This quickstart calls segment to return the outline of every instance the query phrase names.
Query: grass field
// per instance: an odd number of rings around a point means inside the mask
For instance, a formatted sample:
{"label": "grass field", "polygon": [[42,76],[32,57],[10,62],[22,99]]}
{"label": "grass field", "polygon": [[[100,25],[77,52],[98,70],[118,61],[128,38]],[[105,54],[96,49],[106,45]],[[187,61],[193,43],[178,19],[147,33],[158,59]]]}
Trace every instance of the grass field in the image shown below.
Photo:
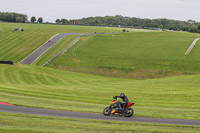
{"label": "grass field", "polygon": [[113,96],[117,95],[121,92],[124,92],[129,98],[129,100],[135,102],[135,116],[157,117],[162,118],[196,119],[200,119],[199,113],[200,111],[200,91],[199,89],[200,85],[199,81],[200,79],[200,75],[182,76],[159,79],[140,80],[128,79],[118,79],[84,74],[46,68],[36,67],[25,65],[16,65],[14,66],[0,65],[0,96],[2,101],[22,106],[36,107],[41,108],[76,111],[77,112],[83,112],[102,113],[102,111],[111,101]]}
{"label": "grass field", "polygon": [[200,43],[199,41],[189,55],[184,54],[194,39],[200,36],[199,34],[186,33],[174,32],[131,32],[129,33],[123,33],[114,35],[114,37],[111,35],[99,35],[88,37],[84,37],[66,53],[55,60],[49,65],[49,67],[73,71],[77,72],[81,72],[114,77],[132,78],[141,79],[157,78],[169,76],[184,75],[190,73],[199,73],[200,71],[199,63],[200,59],[199,48]]}
{"label": "grass field", "polygon": [[139,123],[123,122],[118,122],[104,121],[90,120],[72,119],[66,118],[50,117],[46,117],[30,115],[15,114],[7,113],[0,113],[0,118],[2,118],[0,122],[0,133],[28,133],[26,132],[33,133],[53,133],[57,132],[60,133],[64,132],[69,133],[89,133],[87,132],[94,133],[123,133],[144,132],[153,133],[157,132],[174,133],[180,132],[178,133],[198,133],[200,129],[200,127],[190,126],[180,126],[172,125],[150,124]]}
{"label": "grass field", "polygon": [[[130,101],[135,103],[134,107],[135,112],[134,116],[165,118],[190,119],[200,120],[200,75],[198,75],[200,71],[199,62],[200,60],[199,47],[199,41],[189,55],[184,55],[185,52],[195,38],[199,37],[199,34],[171,32],[143,32],[131,30],[129,33],[124,33],[113,35],[99,35],[81,38],[69,51],[57,58],[45,68],[39,67],[49,59],[54,56],[68,46],[77,36],[69,36],[64,38],[51,48],[32,65],[0,65],[0,101],[9,103],[21,106],[80,112],[102,113],[103,109],[110,104],[113,96],[118,95],[123,92],[128,96]],[[200,127],[151,124],[147,124],[99,121],[36,116],[5,113],[0,113],[0,132],[100,132],[182,132],[198,132]],[[70,26],[54,25],[26,24],[18,24],[0,23],[0,60],[9,60],[18,62],[54,35],[63,32],[113,32],[118,31],[121,29],[93,27]],[[12,32],[11,29],[15,27],[20,27],[24,29],[24,32]],[[122,131],[120,124],[126,129]]]}
{"label": "grass field", "polygon": [[[78,26],[58,25],[37,24],[30,24],[10,23],[0,23],[0,52],[0,60],[8,60],[16,62],[16,63],[20,61],[37,48],[45,42],[51,37],[58,33],[75,32],[93,33],[94,32],[112,32],[119,31],[119,29],[111,28],[90,27],[84,26]],[[12,32],[12,29],[16,27],[25,29],[24,30],[24,32],[18,31]]]}

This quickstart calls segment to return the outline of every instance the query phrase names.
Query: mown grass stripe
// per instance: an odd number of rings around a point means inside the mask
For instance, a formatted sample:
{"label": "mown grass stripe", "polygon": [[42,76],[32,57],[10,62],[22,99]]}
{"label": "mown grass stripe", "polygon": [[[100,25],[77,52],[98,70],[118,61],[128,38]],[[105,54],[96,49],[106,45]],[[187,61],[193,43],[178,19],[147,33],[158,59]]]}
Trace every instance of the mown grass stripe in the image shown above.
{"label": "mown grass stripe", "polygon": [[[0,23],[1,30],[0,33],[1,38],[0,39],[0,45],[1,45],[0,49],[6,51],[1,53],[0,54],[0,59],[3,60],[13,60],[14,62],[18,62],[29,54],[35,49],[45,42],[46,41],[52,36],[59,33],[74,32],[85,32],[104,31],[119,31],[119,29],[115,28],[108,28],[90,27],[70,26],[66,26],[60,25],[62,26],[52,25],[45,25],[29,24],[25,24],[7,23]],[[13,32],[11,31],[13,27],[17,27],[16,26],[24,29],[24,32],[17,31]],[[11,51],[12,50],[17,51],[21,50],[21,53],[16,52],[11,53],[7,53],[7,51]],[[20,42],[21,40],[25,40],[21,43]],[[8,55],[4,56],[3,55],[4,53]],[[10,45],[16,45],[14,46],[10,47],[12,46]],[[8,47],[7,48],[7,49],[4,48]]]}

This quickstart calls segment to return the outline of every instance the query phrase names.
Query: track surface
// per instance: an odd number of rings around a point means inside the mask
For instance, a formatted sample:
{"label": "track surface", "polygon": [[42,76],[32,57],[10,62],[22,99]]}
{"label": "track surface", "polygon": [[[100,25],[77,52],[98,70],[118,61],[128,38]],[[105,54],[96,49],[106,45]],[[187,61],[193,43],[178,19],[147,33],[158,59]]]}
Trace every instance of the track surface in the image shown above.
{"label": "track surface", "polygon": [[15,106],[1,105],[0,103],[0,112],[18,113],[21,114],[30,114],[35,115],[48,116],[63,117],[72,118],[89,119],[100,120],[119,121],[134,122],[151,123],[168,124],[185,125],[200,126],[200,120],[190,120],[172,119],[163,119],[155,118],[139,117],[135,117],[127,118],[119,116],[106,116],[99,114],[82,113],[74,112],[63,111],[51,110],[41,109],[35,108],[31,108]]}
{"label": "track surface", "polygon": [[62,34],[58,34],[54,36],[50,39],[51,40],[44,43],[44,44],[34,51],[29,55],[21,61],[20,60],[19,64],[31,64],[36,60],[51,47],[58,41],[64,37],[70,35],[84,34],[86,33],[60,33]]}

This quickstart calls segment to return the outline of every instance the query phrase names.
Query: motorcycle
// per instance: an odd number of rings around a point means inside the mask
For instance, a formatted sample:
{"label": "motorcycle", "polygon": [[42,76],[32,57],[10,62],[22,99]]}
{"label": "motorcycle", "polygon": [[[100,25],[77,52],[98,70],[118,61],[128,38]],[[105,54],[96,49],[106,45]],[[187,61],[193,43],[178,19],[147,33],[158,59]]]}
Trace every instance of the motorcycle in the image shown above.
{"label": "motorcycle", "polygon": [[113,99],[113,100],[110,105],[110,106],[105,108],[103,112],[103,113],[105,116],[114,115],[119,115],[127,117],[131,117],[134,113],[134,110],[131,108],[129,108],[135,104],[133,103],[129,103],[121,108],[119,108],[120,104],[119,100],[118,102],[117,99]]}

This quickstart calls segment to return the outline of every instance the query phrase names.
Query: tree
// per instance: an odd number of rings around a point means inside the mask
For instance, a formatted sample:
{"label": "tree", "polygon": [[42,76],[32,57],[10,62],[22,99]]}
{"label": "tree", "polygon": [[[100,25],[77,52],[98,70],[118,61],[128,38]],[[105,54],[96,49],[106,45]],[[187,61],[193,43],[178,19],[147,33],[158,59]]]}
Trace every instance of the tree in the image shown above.
{"label": "tree", "polygon": [[183,27],[182,30],[184,31],[188,31],[190,29],[187,27]]}
{"label": "tree", "polygon": [[198,25],[198,33],[200,33],[200,22]]}
{"label": "tree", "polygon": [[38,18],[38,22],[37,20],[38,23],[43,23],[43,18],[42,17]]}
{"label": "tree", "polygon": [[200,30],[200,24],[198,24],[198,30]]}
{"label": "tree", "polygon": [[16,22],[23,23],[24,22],[24,18],[22,17],[16,17]]}
{"label": "tree", "polygon": [[159,28],[162,29],[163,29],[163,25],[160,25]]}
{"label": "tree", "polygon": [[36,21],[36,17],[34,16],[31,18],[31,22],[34,23]]}
{"label": "tree", "polygon": [[198,27],[196,26],[192,26],[191,28],[190,26],[189,32],[197,33],[198,31]]}
{"label": "tree", "polygon": [[69,21],[67,19],[61,19],[62,24],[65,24]]}
{"label": "tree", "polygon": [[62,21],[60,19],[56,19],[55,23],[56,22],[58,24]]}

